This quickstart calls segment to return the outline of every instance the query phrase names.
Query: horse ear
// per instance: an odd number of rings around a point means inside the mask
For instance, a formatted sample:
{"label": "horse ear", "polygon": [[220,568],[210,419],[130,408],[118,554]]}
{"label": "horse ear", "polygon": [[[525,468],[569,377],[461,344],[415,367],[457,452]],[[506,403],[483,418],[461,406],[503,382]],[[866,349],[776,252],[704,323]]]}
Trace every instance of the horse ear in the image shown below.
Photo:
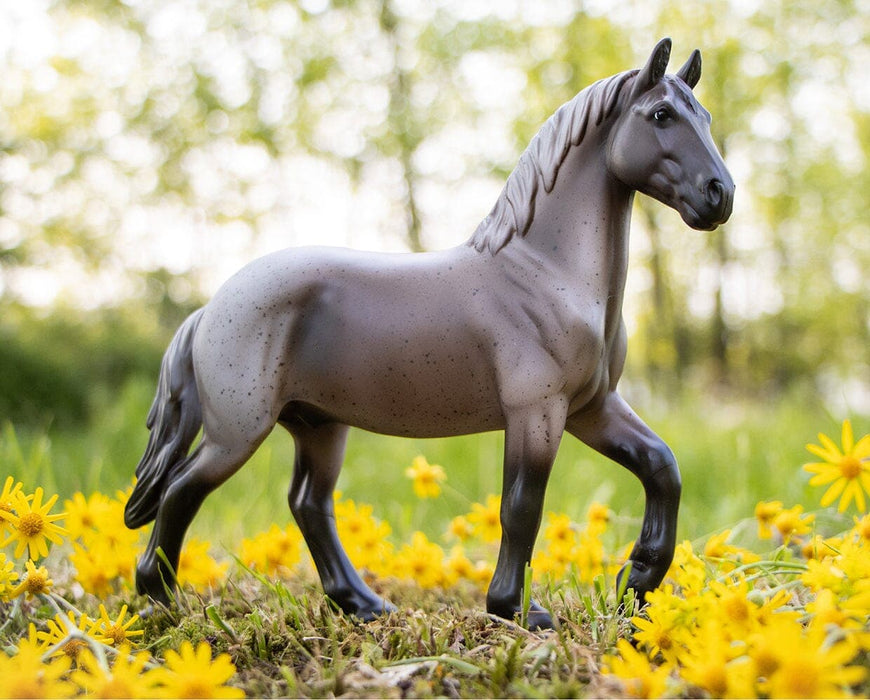
{"label": "horse ear", "polygon": [[665,73],[669,60],[672,42],[670,38],[663,38],[656,45],[646,64],[639,72],[636,79],[634,90],[635,94],[640,94],[650,89],[660,82]]}
{"label": "horse ear", "polygon": [[697,85],[701,75],[701,66],[702,64],[700,51],[695,49],[685,64],[679,69],[677,76],[680,78],[692,89]]}

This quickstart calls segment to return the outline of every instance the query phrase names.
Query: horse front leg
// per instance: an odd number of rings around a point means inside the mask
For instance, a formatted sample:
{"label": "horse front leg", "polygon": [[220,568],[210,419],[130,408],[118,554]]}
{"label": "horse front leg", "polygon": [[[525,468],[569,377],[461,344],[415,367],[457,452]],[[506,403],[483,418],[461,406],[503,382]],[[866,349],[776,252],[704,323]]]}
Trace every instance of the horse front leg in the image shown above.
{"label": "horse front leg", "polygon": [[[645,490],[646,503],[641,533],[630,555],[630,571],[626,588],[632,588],[641,601],[661,583],[672,562],[676,544],[677,520],[681,489],[681,477],[674,455],[668,446],[643,422],[617,393],[613,392],[608,395],[599,409],[582,412],[568,418],[566,428],[573,435],[597,451],[627,468],[638,477]],[[628,563],[618,575],[618,587],[621,583]]]}
{"label": "horse front leg", "polygon": [[[565,412],[560,405],[541,409],[525,410],[508,416],[505,436],[504,475],[501,509],[502,538],[495,572],[487,594],[487,611],[502,618],[513,619],[521,613],[526,566],[530,563],[535,540],[540,526],[545,490],[564,427]],[[550,612],[533,602],[528,612],[527,624],[530,629],[553,629],[554,625]]]}

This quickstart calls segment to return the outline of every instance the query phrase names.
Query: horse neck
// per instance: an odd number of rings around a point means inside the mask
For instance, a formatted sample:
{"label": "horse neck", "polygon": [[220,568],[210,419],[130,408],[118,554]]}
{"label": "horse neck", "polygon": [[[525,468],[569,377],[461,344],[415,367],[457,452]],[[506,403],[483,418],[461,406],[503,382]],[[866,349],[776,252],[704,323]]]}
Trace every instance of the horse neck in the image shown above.
{"label": "horse neck", "polygon": [[589,282],[600,288],[597,292],[607,296],[609,304],[621,308],[628,258],[628,239],[633,192],[609,175],[600,141],[594,138],[570,149],[559,170],[554,187],[550,192],[542,190],[538,193],[533,221],[525,236],[511,245],[519,244],[543,263],[563,270],[579,285]]}

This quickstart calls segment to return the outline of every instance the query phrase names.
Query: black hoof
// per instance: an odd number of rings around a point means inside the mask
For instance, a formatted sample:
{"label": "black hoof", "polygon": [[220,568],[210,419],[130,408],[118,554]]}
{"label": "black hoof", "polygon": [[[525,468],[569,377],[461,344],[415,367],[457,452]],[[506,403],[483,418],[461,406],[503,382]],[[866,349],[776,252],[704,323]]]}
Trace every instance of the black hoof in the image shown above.
{"label": "black hoof", "polygon": [[618,597],[618,603],[622,605],[629,589],[634,591],[635,600],[639,601],[642,606],[645,602],[646,594],[656,589],[663,579],[666,571],[660,573],[642,562],[629,560],[621,569],[617,576],[616,585]]}
{"label": "black hoof", "polygon": [[364,623],[369,623],[381,617],[397,611],[399,609],[387,600],[382,600],[381,604],[374,608],[357,610],[348,614]]}
{"label": "black hoof", "polygon": [[[551,615],[545,608],[532,601],[527,614],[525,622],[525,627],[531,631],[553,630],[558,628]],[[522,609],[520,606],[508,605],[500,605],[488,602],[486,611],[490,614],[503,619],[522,624]]]}
{"label": "black hoof", "polygon": [[328,600],[340,611],[363,622],[370,622],[380,617],[396,611],[396,607],[388,601],[378,596],[369,590],[363,591],[352,590],[339,593],[327,594]]}
{"label": "black hoof", "polygon": [[171,590],[174,590],[174,580],[170,578],[169,581],[172,581],[173,588],[169,588],[169,582],[165,580],[158,567],[145,567],[140,564],[136,572],[136,589],[138,594],[147,596],[153,600],[157,604],[167,607],[171,606],[172,600]]}

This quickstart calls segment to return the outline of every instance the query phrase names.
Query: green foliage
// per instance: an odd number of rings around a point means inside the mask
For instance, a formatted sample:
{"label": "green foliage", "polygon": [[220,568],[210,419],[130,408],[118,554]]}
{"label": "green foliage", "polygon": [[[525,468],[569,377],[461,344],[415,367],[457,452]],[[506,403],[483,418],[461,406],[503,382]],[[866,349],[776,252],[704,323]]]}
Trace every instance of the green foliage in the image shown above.
{"label": "green foliage", "polygon": [[130,314],[110,311],[85,315],[73,310],[58,310],[48,317],[36,320],[24,312],[16,321],[7,315],[0,324],[0,415],[18,424],[44,426],[52,424],[65,428],[86,423],[92,412],[116,401],[118,387],[133,375],[151,376],[159,367],[165,337],[144,337],[138,323]]}
{"label": "green foliage", "polygon": [[[38,316],[7,320],[15,302],[31,303],[46,273],[73,304],[122,306],[131,297],[160,314],[160,334],[170,332],[208,286],[224,247],[245,260],[262,234],[307,242],[294,213],[304,198],[286,177],[313,163],[348,176],[340,197],[379,195],[385,212],[376,227],[412,249],[430,248],[446,209],[467,182],[501,183],[542,121],[575,92],[597,78],[638,64],[658,36],[674,36],[676,65],[694,45],[702,48],[705,74],[696,90],[714,115],[713,135],[739,179],[733,222],[712,235],[689,233],[674,214],[640,198],[636,220],[636,258],[628,296],[634,377],[676,395],[686,384],[724,385],[740,393],[788,392],[793,385],[814,387],[826,401],[842,401],[830,387],[842,381],[867,393],[868,297],[864,271],[870,263],[866,220],[870,119],[861,86],[868,20],[852,2],[764,4],[749,8],[721,0],[697,4],[628,0],[603,13],[595,9],[466,8],[448,3],[409,5],[386,0],[323,3],[192,3],[182,18],[170,2],[135,4],[102,0],[60,0],[47,9],[38,39],[12,30],[40,51],[30,53],[13,41],[0,96],[2,141],[0,221],[0,375],[0,411],[18,422],[70,421],[84,414],[94,388],[119,382],[135,363],[117,343],[89,346],[89,338]],[[483,200],[449,242],[462,241],[491,204]],[[91,279],[122,278],[120,301]],[[175,251],[177,240],[201,252],[202,259]],[[151,365],[150,342],[141,363]]]}

